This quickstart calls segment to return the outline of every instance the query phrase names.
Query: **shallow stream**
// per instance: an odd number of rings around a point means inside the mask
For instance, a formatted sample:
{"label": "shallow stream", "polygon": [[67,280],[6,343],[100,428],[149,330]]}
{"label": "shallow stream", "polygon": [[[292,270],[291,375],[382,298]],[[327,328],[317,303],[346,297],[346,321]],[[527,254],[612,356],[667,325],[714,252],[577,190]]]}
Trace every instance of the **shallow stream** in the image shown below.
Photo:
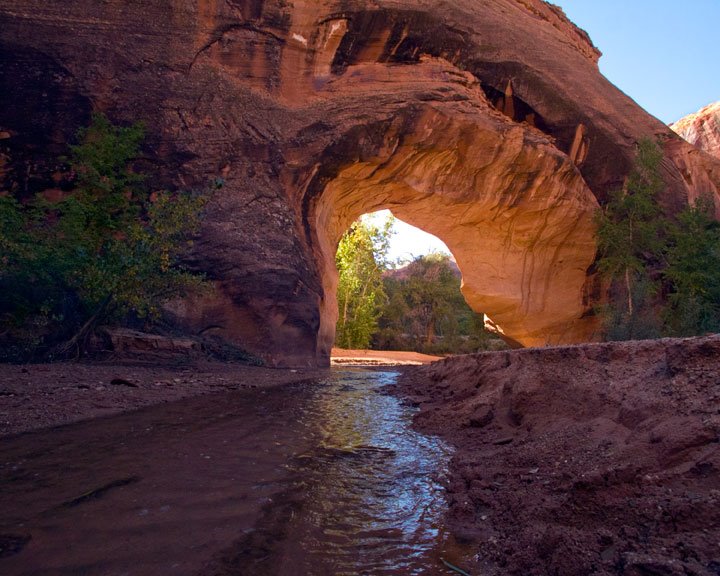
{"label": "shallow stream", "polygon": [[442,561],[462,565],[463,552],[443,530],[443,487],[450,451],[440,439],[415,432],[411,427],[413,409],[386,392],[398,373],[346,368],[332,371],[326,379],[270,389],[201,397],[118,416],[10,438],[0,453],[1,507],[8,512],[0,522],[0,547],[12,537],[19,550],[0,558],[2,574],[141,574],[256,575],[453,574]]}
{"label": "shallow stream", "polygon": [[440,560],[444,547],[448,546],[442,529],[445,506],[442,486],[449,456],[448,448],[438,438],[422,435],[411,428],[412,410],[382,389],[394,382],[397,372],[345,371],[336,372],[313,390],[302,420],[317,440],[316,445],[308,452],[294,459],[292,466],[301,483],[298,508],[291,516],[279,574],[422,574],[442,572]]}

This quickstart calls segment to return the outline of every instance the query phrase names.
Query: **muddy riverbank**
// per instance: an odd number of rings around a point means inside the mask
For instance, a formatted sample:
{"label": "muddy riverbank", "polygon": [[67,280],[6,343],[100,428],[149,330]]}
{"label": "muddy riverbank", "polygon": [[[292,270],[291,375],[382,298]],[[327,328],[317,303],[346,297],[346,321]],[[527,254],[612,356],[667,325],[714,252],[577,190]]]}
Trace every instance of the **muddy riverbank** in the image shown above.
{"label": "muddy riverbank", "polygon": [[262,389],[323,376],[327,370],[280,370],[230,363],[199,361],[174,365],[167,362],[159,364],[141,363],[66,363],[23,365],[0,364],[0,437],[40,429],[121,413],[192,397],[237,390]]}
{"label": "muddy riverbank", "polygon": [[450,467],[450,527],[476,551],[471,573],[484,575],[627,576],[717,576],[720,572],[720,336],[692,339],[602,344],[491,353],[454,358],[414,370],[401,380],[400,392],[421,408],[414,421],[420,430],[440,435],[456,448]]}

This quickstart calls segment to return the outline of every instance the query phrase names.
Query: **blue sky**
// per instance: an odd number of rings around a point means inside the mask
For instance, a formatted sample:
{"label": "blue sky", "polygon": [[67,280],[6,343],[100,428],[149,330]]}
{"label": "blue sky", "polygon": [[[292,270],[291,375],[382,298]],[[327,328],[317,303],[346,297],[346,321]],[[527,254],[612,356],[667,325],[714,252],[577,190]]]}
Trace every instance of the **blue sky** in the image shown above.
{"label": "blue sky", "polygon": [[[713,102],[720,100],[720,0],[582,0],[552,0],[579,26],[588,32],[596,45],[603,53],[600,63],[601,72],[612,82],[641,106],[665,123],[671,123]],[[445,245],[436,238],[398,221],[391,251],[391,258],[408,258],[436,250],[448,251]]]}
{"label": "blue sky", "polygon": [[720,44],[717,39],[720,28],[720,0],[552,0],[556,4],[561,6],[571,20],[589,33],[595,44],[603,53],[600,63],[601,72],[611,81],[644,108],[664,122],[670,123],[711,103],[720,100]]}

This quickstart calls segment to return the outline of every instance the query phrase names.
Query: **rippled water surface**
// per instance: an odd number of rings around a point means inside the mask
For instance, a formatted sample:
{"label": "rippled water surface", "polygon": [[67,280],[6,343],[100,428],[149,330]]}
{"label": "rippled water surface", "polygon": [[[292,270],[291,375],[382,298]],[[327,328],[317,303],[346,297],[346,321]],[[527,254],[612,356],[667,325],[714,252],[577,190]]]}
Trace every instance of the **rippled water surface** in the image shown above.
{"label": "rippled water surface", "polygon": [[445,506],[441,486],[449,456],[448,448],[437,438],[425,436],[411,429],[412,410],[381,390],[394,382],[397,373],[355,370],[337,372],[314,390],[303,420],[318,438],[318,448],[296,459],[295,465],[303,484],[302,503],[292,520],[285,554],[291,558],[283,565],[286,574],[423,574],[440,572],[439,559],[446,544],[442,531],[442,519]]}

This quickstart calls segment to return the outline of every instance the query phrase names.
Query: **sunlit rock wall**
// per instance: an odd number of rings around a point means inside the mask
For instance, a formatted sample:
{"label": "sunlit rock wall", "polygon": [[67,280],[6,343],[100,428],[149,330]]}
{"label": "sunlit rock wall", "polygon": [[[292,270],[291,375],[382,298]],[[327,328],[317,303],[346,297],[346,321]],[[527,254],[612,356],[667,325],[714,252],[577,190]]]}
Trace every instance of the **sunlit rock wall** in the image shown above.
{"label": "sunlit rock wall", "polygon": [[716,102],[705,107],[699,111],[683,118],[677,122],[671,125],[671,128],[686,140],[700,149],[708,153],[717,158],[720,158],[720,102]]}

